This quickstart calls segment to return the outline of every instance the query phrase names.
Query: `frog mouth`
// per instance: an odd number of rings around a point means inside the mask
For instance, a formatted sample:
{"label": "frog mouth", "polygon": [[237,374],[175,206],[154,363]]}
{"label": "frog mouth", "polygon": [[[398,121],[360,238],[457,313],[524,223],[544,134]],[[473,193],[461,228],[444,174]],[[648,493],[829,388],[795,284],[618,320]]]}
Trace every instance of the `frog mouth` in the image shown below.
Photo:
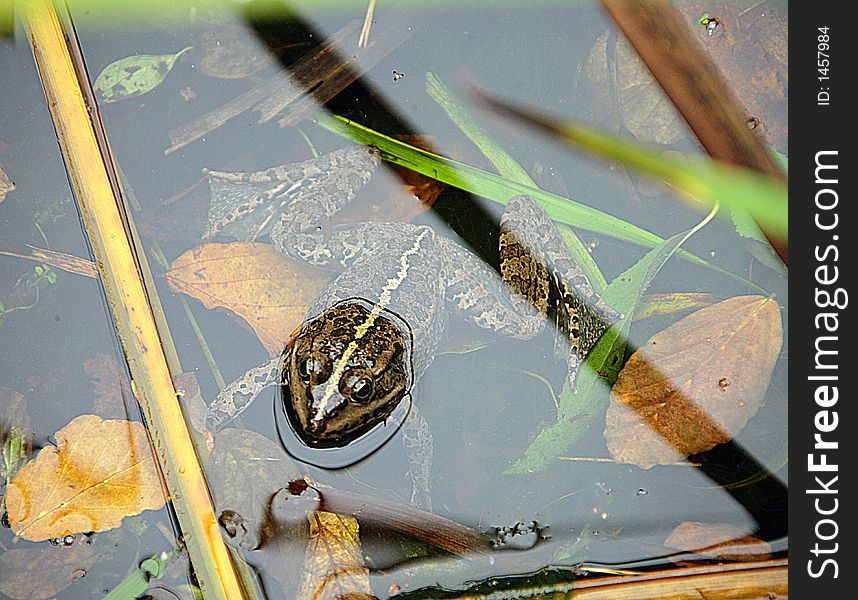
{"label": "frog mouth", "polygon": [[410,396],[406,389],[401,388],[394,391],[386,397],[379,400],[375,407],[367,406],[362,414],[352,416],[349,422],[337,418],[338,408],[358,410],[356,406],[350,406],[348,401],[342,398],[334,404],[333,416],[328,412],[311,413],[302,417],[296,409],[291,394],[304,392],[309,397],[311,393],[309,390],[293,390],[289,384],[281,386],[281,398],[282,408],[295,435],[308,446],[315,448],[333,448],[346,446],[381,425],[386,424],[390,417],[403,402],[406,396]]}
{"label": "frog mouth", "polygon": [[338,435],[331,439],[323,436],[318,436],[300,427],[295,427],[294,415],[290,415],[290,403],[283,402],[281,397],[274,404],[274,413],[276,428],[282,445],[288,454],[297,461],[313,466],[326,469],[339,469],[348,467],[364,460],[382,448],[398,431],[409,415],[413,401],[410,393],[406,393],[387,415],[375,422]]}

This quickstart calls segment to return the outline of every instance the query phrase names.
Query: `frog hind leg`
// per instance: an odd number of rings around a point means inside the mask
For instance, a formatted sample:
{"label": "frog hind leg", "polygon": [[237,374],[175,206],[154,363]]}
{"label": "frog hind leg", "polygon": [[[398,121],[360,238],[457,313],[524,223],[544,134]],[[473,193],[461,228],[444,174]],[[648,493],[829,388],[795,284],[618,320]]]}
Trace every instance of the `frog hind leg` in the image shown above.
{"label": "frog hind leg", "polygon": [[353,197],[358,189],[364,186],[380,161],[377,149],[362,146],[349,146],[302,162],[251,172],[227,172],[211,170],[204,171],[211,193],[205,238],[221,235],[231,236],[243,241],[252,241],[271,228],[273,238],[277,214],[294,206],[287,222],[296,224],[290,228],[307,225],[308,216],[314,216],[318,208],[328,212],[327,218]]}
{"label": "frog hind leg", "polygon": [[331,229],[330,222],[332,217],[349,203],[368,182],[380,161],[380,152],[373,147],[355,146],[325,156],[331,157],[323,172],[315,172],[310,183],[298,186],[293,190],[290,202],[281,212],[271,230],[271,238],[278,252],[317,266],[328,266],[340,261],[330,243]]}
{"label": "frog hind leg", "polygon": [[581,363],[601,336],[621,315],[607,304],[594,289],[582,269],[570,256],[556,226],[540,206],[527,196],[515,196],[509,202],[501,221],[499,248],[502,277],[515,291],[533,304],[542,314],[552,317],[559,337],[565,338],[567,343],[559,346],[568,348],[566,358],[569,369],[569,383],[573,386]]}

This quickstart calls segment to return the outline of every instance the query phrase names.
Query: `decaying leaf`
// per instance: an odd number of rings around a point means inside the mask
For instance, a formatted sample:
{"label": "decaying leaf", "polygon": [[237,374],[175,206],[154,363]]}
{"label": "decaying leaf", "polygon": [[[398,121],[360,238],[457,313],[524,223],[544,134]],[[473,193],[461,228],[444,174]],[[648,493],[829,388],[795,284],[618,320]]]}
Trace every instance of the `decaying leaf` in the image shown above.
{"label": "decaying leaf", "polygon": [[0,203],[4,200],[8,192],[12,191],[17,188],[8,176],[2,168],[0,168]]}
{"label": "decaying leaf", "polygon": [[95,390],[95,398],[93,404],[94,413],[104,418],[126,418],[128,414],[126,408],[126,399],[133,402],[134,397],[129,382],[127,370],[119,364],[115,356],[105,353],[101,353],[83,362],[83,370],[92,377]]}
{"label": "decaying leaf", "polygon": [[782,344],[783,333],[779,308],[775,300],[759,296],[739,296],[718,303],[695,312],[647,340],[628,360],[612,390],[612,400],[607,413],[605,435],[610,453],[616,461],[649,468],[657,464],[666,464],[710,449],[733,438],[761,406]]}
{"label": "decaying leaf", "polygon": [[224,308],[230,310],[249,325],[272,357],[279,355],[293,330],[303,321],[307,308],[317,296],[329,277],[328,273],[288,259],[277,253],[271,245],[257,243],[235,243],[223,244],[207,243],[186,252],[175,260],[166,276],[167,282],[173,291],[187,294],[199,300],[208,308]]}
{"label": "decaying leaf", "polygon": [[753,535],[746,529],[725,523],[713,524],[697,522],[684,522],[675,528],[665,541],[665,545],[685,551],[706,555],[719,560],[738,561],[754,561],[767,560],[771,558],[771,545]]}
{"label": "decaying leaf", "polygon": [[[631,133],[641,141],[663,144],[670,144],[687,135],[687,127],[677,111],[625,38],[606,31],[595,43],[585,66],[597,119],[602,120],[608,118],[619,121]],[[609,92],[610,102],[605,102],[605,91]]]}
{"label": "decaying leaf", "polygon": [[307,547],[299,597],[316,600],[331,600],[347,597],[354,600],[372,598],[368,577],[368,569],[363,565],[358,522],[352,517],[321,511],[316,511],[310,515],[310,538]]}
{"label": "decaying leaf", "polygon": [[108,64],[98,76],[94,85],[95,90],[99,93],[103,102],[109,103],[147,93],[162,83],[173,67],[177,59],[193,48],[187,47],[174,54],[158,55],[139,54],[123,58]]}
{"label": "decaying leaf", "polygon": [[95,415],[81,415],[55,434],[57,445],[43,448],[36,457],[19,471],[9,485],[6,498],[9,521],[15,534],[32,541],[40,541],[80,532],[103,531],[117,527],[124,517],[163,506],[164,498],[156,466],[149,445],[145,429],[141,423],[121,420],[104,420]]}
{"label": "decaying leaf", "polygon": [[92,545],[79,543],[69,547],[46,545],[40,548],[13,548],[0,553],[0,593],[14,600],[41,600],[54,597],[77,580],[85,576],[96,562],[98,555]]}

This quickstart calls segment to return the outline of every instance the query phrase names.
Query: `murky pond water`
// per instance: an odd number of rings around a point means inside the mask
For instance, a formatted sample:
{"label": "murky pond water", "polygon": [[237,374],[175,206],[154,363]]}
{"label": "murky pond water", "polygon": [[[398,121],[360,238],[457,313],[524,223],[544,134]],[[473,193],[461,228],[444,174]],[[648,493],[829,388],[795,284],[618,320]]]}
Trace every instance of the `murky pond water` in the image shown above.
{"label": "murky pond water", "polygon": [[[234,226],[235,201],[300,199],[311,213],[330,186],[356,197],[319,235],[337,234],[366,221],[395,224],[402,236],[428,231],[467,248],[496,270],[502,204],[409,175],[382,161],[366,186],[353,184],[357,175],[307,167],[254,176],[232,176],[303,162],[353,144],[318,122],[331,112],[394,137],[419,135],[418,145],[489,172],[495,169],[472,139],[484,136],[503,149],[540,188],[616,216],[616,231],[574,227],[607,282],[629,278],[650,249],[628,241],[619,220],[667,239],[698,224],[706,212],[677,201],[670,189],[487,113],[472,101],[472,85],[563,119],[575,119],[657,145],[660,151],[701,152],[604,13],[595,5],[377,7],[366,48],[358,43],[365,6],[301,6],[287,16],[226,13],[200,2],[167,22],[98,17],[81,7],[71,11],[117,169],[122,177],[130,217],[140,233],[170,331],[160,333],[175,353],[174,376],[224,532],[268,598],[329,597],[350,593],[435,597],[484,582],[480,594],[509,584],[527,589],[571,584],[581,572],[612,568],[643,571],[676,566],[675,554],[741,541],[743,550],[714,549],[685,559],[761,560],[786,553],[786,273],[768,246],[747,236],[725,210],[685,242],[629,311],[626,358],[641,347],[654,354],[632,356],[615,387],[615,399],[585,365],[577,376],[578,395],[564,391],[569,343],[550,326],[530,340],[516,339],[467,322],[467,309],[450,305],[405,329],[426,328],[438,339],[433,361],[406,385],[426,427],[380,425],[390,439],[373,453],[344,438],[348,468],[320,468],[311,451],[280,445],[289,424],[278,387],[269,387],[247,408],[214,421],[205,409],[230,382],[278,355],[339,270],[286,259],[271,247],[291,243],[278,233],[276,211],[262,212]],[[139,420],[105,300],[96,279],[2,255],[0,277],[2,356],[0,393],[26,408],[37,449],[80,414]],[[0,250],[28,255],[27,245],[90,258],[28,46],[22,32],[0,45],[0,61],[16,82],[0,89],[0,167],[16,184],[0,207]],[[682,3],[687,24],[749,102],[748,114],[776,148],[786,153],[783,5],[749,2],[740,7]],[[63,549],[18,539],[7,529],[0,538],[0,593],[13,597],[89,597],[113,588],[146,557],[174,550],[168,513],[148,511],[124,519],[122,527],[75,540],[99,564],[86,577],[40,595],[21,596],[29,562],[55,560]],[[379,273],[370,259],[356,280],[391,291],[409,276],[410,256],[436,261],[408,244],[397,269]],[[190,598],[185,558],[172,558],[156,593]],[[443,90],[463,107],[461,130],[438,100]],[[618,400],[649,402],[638,411],[657,431],[626,413]],[[356,399],[381,377],[349,382]],[[296,361],[295,374],[309,373],[323,364]],[[21,412],[3,416],[4,433],[21,420]],[[719,18],[716,28],[699,21],[704,11]],[[437,267],[438,280],[455,280],[447,267]],[[421,309],[428,298],[414,297],[410,308]],[[371,246],[384,257],[393,243]],[[470,270],[458,284],[471,290]]]}

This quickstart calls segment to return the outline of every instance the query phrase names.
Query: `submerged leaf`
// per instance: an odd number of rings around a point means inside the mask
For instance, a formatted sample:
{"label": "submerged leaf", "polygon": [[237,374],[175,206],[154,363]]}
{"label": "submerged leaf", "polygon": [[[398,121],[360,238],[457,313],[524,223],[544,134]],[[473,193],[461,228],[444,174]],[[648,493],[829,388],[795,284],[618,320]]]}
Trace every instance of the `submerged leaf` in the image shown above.
{"label": "submerged leaf", "polygon": [[57,445],[43,448],[36,457],[19,471],[9,485],[6,501],[11,528],[17,535],[32,541],[39,541],[82,532],[99,532],[118,527],[124,517],[163,506],[164,498],[157,470],[143,424],[120,420],[103,420],[95,415],[81,415],[55,434]]}
{"label": "submerged leaf", "polygon": [[202,33],[200,37],[199,52],[195,52],[194,66],[199,71],[210,76],[225,79],[239,79],[251,76],[274,63],[276,57],[249,28],[237,26],[223,26],[214,30]]}
{"label": "submerged leaf", "polygon": [[[655,81],[651,73],[638,57],[631,45],[624,37],[606,31],[596,41],[586,62],[586,72],[596,117],[601,120],[608,118],[619,119],[628,131],[641,141],[662,144],[671,144],[686,136],[688,129],[681,116]],[[606,103],[606,90],[609,94]]]}
{"label": "submerged leaf", "polygon": [[771,558],[771,545],[753,535],[747,529],[724,523],[715,524],[696,522],[684,522],[677,526],[665,540],[665,545],[689,552],[703,554],[719,560],[742,561],[752,561],[767,560]]}
{"label": "submerged leaf", "polygon": [[97,561],[98,555],[92,545],[78,543],[70,547],[47,545],[40,548],[19,548],[7,549],[0,553],[0,593],[15,600],[40,600],[53,597],[79,579],[85,576]]}
{"label": "submerged leaf", "polygon": [[166,276],[168,284],[173,291],[187,294],[202,302],[208,308],[224,308],[233,312],[249,325],[272,357],[279,355],[293,330],[303,321],[307,308],[318,295],[329,276],[326,272],[286,258],[276,252],[272,246],[259,243],[232,243],[226,244],[206,243],[185,253],[175,260]]}
{"label": "submerged leaf", "polygon": [[228,510],[241,515],[247,529],[247,540],[240,541],[240,546],[252,548],[265,543],[271,535],[269,511],[271,497],[289,482],[301,477],[291,459],[280,446],[261,434],[244,429],[228,428],[217,433],[208,466],[209,477],[216,506],[219,513]]}
{"label": "submerged leaf", "polygon": [[139,54],[120,59],[111,63],[104,68],[97,78],[94,87],[105,103],[109,103],[147,93],[162,83],[173,67],[177,59],[183,54],[191,50],[191,47],[187,47],[174,54],[160,55]]}
{"label": "submerged leaf", "polygon": [[657,464],[666,464],[710,449],[733,438],[761,406],[782,344],[783,335],[779,307],[773,299],[760,296],[740,296],[723,301],[693,313],[649,339],[626,363],[612,391],[612,401],[606,417],[605,437],[612,457],[617,461],[649,468]]}
{"label": "submerged leaf", "polygon": [[93,411],[103,418],[126,418],[127,412],[125,400],[133,401],[134,396],[129,383],[127,368],[121,365],[113,354],[100,353],[83,362],[83,369],[93,380],[95,398],[93,404]]}
{"label": "submerged leaf", "polygon": [[368,576],[369,570],[363,565],[358,522],[352,517],[328,512],[316,511],[309,516],[310,526],[310,538],[307,548],[299,597],[317,600],[333,600],[339,598],[368,599],[372,597]]}

